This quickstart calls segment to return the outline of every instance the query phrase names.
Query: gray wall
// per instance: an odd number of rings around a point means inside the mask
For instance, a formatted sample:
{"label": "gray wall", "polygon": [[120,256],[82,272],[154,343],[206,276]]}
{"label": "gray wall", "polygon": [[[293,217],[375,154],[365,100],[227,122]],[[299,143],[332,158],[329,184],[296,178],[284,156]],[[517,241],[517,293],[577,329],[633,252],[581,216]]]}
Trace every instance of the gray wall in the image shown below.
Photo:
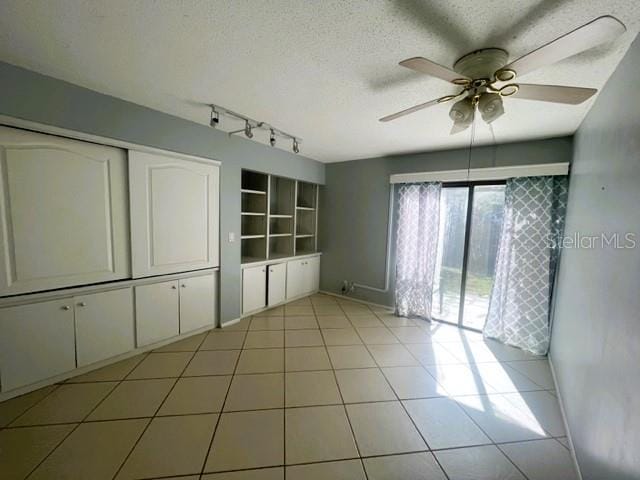
{"label": "gray wall", "polygon": [[[226,321],[238,318],[240,314],[240,207],[240,168],[248,168],[317,183],[324,183],[324,165],[308,158],[237,137],[230,138],[223,132],[173,116],[4,63],[0,61],[0,114],[67,129],[147,146],[214,159],[222,162],[221,173],[220,231],[221,235],[221,319]],[[228,243],[228,232],[236,232],[236,243]]]}
{"label": "gray wall", "polygon": [[[326,182],[321,199],[319,233],[320,247],[323,252],[321,276],[321,289],[339,293],[343,280],[383,288],[385,281],[385,259],[389,214],[390,174],[401,173],[461,169],[467,168],[469,160],[469,149],[460,149],[409,155],[395,156],[328,164],[326,166]],[[483,167],[563,162],[570,161],[572,153],[572,139],[568,137],[474,148],[471,153],[471,164],[474,168]],[[393,305],[393,264],[394,252],[391,248],[390,288],[385,293],[357,288],[351,296],[385,305]]]}
{"label": "gray wall", "polygon": [[[579,464],[585,480],[640,479],[640,237],[636,237],[638,243],[635,249],[617,250],[609,247],[592,250],[582,249],[565,249],[562,254],[557,287],[551,353]],[[632,45],[622,62],[609,80],[575,136],[566,227],[566,235],[590,235],[632,232],[640,235],[640,98],[636,93],[640,70],[640,37]]]}

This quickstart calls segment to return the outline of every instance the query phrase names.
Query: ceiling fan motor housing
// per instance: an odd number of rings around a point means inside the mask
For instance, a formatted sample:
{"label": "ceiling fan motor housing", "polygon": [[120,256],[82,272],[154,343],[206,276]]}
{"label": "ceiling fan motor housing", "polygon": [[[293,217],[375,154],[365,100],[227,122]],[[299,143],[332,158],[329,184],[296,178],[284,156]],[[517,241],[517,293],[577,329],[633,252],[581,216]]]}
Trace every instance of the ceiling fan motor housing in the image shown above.
{"label": "ceiling fan motor housing", "polygon": [[453,68],[458,73],[474,80],[485,79],[491,81],[494,77],[495,72],[499,70],[507,64],[508,60],[508,52],[499,48],[488,48],[474,51],[465,55],[456,61]]}

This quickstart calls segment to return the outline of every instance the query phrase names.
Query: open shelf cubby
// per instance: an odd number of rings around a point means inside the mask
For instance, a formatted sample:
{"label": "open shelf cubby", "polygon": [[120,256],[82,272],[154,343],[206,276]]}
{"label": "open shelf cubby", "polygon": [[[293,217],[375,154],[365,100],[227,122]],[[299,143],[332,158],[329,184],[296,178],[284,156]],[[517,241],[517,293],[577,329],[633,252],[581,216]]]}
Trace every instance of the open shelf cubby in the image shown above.
{"label": "open shelf cubby", "polygon": [[285,258],[316,252],[316,229],[318,186],[314,184],[283,177],[243,169],[241,185],[241,238],[242,264]]}
{"label": "open shelf cubby", "polygon": [[315,236],[304,236],[306,237],[296,238],[295,242],[296,250],[295,255],[304,255],[314,253],[316,252],[316,247]]}
{"label": "open shelf cubby", "polygon": [[293,256],[293,239],[290,235],[286,237],[269,237],[269,259],[290,257]]}
{"label": "open shelf cubby", "polygon": [[266,238],[263,236],[259,238],[248,238],[242,240],[241,254],[242,258],[242,263],[247,263],[266,260],[267,249],[266,248]]}
{"label": "open shelf cubby", "polygon": [[299,210],[308,209],[316,209],[317,185],[305,182],[299,181],[297,183],[297,201],[296,206]]}
{"label": "open shelf cubby", "polygon": [[241,176],[242,174],[241,183],[241,189],[244,191],[250,191],[254,193],[258,192],[258,194],[265,194],[267,193],[269,177],[268,175],[263,173],[247,170],[243,170]]}
{"label": "open shelf cubby", "polygon": [[316,229],[316,216],[315,211],[309,210],[298,210],[296,214],[296,235],[315,235]]}

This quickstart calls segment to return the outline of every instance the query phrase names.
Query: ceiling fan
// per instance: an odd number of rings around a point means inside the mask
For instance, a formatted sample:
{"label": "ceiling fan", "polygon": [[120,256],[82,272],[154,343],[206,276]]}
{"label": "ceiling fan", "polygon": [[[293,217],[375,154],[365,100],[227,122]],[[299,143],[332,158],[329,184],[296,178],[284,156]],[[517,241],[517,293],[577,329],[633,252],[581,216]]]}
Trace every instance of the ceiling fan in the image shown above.
{"label": "ceiling fan", "polygon": [[613,16],[601,16],[570,32],[509,63],[507,51],[499,48],[487,48],[474,51],[458,59],[453,66],[453,70],[421,57],[410,58],[400,62],[401,66],[447,81],[461,88],[459,93],[445,96],[411,107],[379,119],[382,122],[387,122],[435,105],[456,100],[451,109],[449,115],[453,122],[452,134],[462,131],[469,127],[473,121],[476,108],[485,122],[490,123],[504,114],[503,99],[509,97],[531,100],[575,105],[584,102],[596,93],[597,89],[567,86],[527,84],[515,82],[515,79],[543,66],[551,64],[616,38],[627,30],[624,24]]}

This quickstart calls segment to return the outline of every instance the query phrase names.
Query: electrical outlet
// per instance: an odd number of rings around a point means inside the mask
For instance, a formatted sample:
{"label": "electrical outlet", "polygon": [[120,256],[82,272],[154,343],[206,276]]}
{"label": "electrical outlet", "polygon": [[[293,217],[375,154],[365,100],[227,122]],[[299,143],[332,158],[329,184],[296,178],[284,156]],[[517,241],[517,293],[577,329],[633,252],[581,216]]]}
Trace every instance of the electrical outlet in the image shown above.
{"label": "electrical outlet", "polygon": [[228,235],[228,241],[231,243],[235,242],[235,232],[229,232]]}

